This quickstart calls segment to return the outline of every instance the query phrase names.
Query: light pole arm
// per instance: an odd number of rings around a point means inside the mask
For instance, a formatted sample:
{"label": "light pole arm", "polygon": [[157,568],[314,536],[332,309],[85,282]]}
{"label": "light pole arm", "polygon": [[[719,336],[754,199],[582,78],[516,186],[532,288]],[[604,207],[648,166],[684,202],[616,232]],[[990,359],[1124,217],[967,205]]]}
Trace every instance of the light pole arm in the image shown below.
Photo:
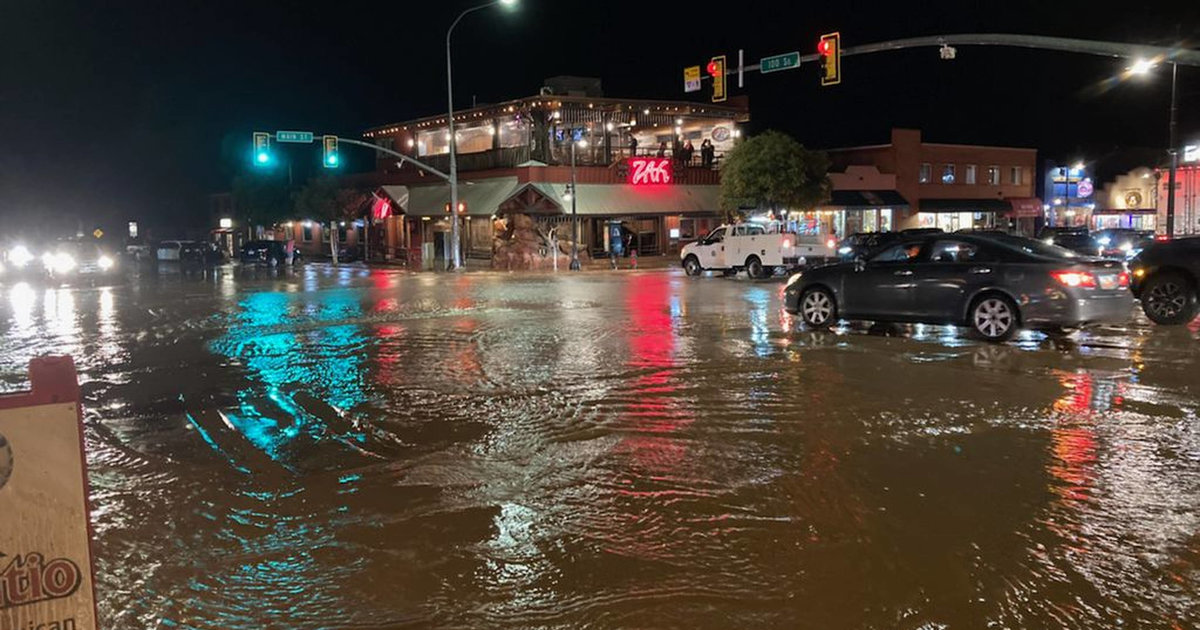
{"label": "light pole arm", "polygon": [[414,166],[448,181],[449,175],[435,168],[406,155],[371,143],[345,138],[339,137],[339,142],[361,146],[375,150],[377,152],[389,155],[398,158],[402,165],[405,161],[414,165]]}

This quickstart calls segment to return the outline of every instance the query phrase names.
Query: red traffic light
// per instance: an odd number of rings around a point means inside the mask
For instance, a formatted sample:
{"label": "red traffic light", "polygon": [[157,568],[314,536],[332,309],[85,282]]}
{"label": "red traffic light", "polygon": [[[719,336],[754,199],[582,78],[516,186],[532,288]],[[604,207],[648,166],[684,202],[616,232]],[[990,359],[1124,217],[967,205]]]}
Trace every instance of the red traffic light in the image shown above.
{"label": "red traffic light", "polygon": [[716,61],[710,61],[707,67],[707,71],[710,76],[716,76],[719,72]]}
{"label": "red traffic light", "polygon": [[829,56],[832,52],[832,45],[830,40],[826,39],[822,39],[818,45],[818,53],[822,56]]}

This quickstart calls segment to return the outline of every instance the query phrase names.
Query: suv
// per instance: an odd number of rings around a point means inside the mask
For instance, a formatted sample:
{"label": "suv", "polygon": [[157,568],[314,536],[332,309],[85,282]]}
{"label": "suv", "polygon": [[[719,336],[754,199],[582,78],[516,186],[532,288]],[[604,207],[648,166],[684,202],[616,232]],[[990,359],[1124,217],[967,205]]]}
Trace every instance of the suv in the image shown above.
{"label": "suv", "polygon": [[1148,318],[1158,324],[1173,325],[1185,324],[1195,318],[1200,308],[1200,237],[1150,243],[1130,263],[1132,274],[1131,287],[1135,296],[1141,300],[1142,307]]}
{"label": "suv", "polygon": [[1111,228],[1098,231],[1093,234],[1097,247],[1098,254],[1103,257],[1123,260],[1132,257],[1154,239],[1152,235],[1126,228]]}
{"label": "suv", "polygon": [[1045,227],[1038,234],[1037,238],[1047,244],[1056,245],[1089,256],[1095,256],[1098,251],[1097,244],[1086,227]]}

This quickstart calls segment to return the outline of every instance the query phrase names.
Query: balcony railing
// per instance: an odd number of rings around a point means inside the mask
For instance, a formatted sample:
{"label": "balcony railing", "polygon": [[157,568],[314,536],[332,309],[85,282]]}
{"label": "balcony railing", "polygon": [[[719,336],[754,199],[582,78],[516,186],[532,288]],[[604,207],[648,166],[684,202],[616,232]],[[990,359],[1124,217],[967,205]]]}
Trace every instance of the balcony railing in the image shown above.
{"label": "balcony railing", "polygon": [[[560,159],[561,147],[552,150],[552,159],[540,160],[526,147],[512,147],[457,155],[457,167],[460,172],[465,172],[512,168],[531,161],[541,161],[552,167],[570,167],[569,152],[565,160]],[[617,170],[623,168],[624,160],[633,155],[641,157],[660,157],[658,148],[638,149],[635,153],[626,148],[614,148],[610,150],[611,161],[607,161],[603,151],[593,151],[577,152],[576,163],[579,168],[603,168]],[[687,164],[675,160],[676,179],[682,183],[717,183],[716,172],[724,156],[720,154],[714,156],[712,165],[705,167],[699,154],[695,152]],[[443,172],[449,172],[449,154],[440,154],[416,158]],[[395,159],[380,159],[380,170],[395,171]],[[667,149],[661,157],[673,157],[672,151]],[[415,168],[407,164],[403,170]]]}

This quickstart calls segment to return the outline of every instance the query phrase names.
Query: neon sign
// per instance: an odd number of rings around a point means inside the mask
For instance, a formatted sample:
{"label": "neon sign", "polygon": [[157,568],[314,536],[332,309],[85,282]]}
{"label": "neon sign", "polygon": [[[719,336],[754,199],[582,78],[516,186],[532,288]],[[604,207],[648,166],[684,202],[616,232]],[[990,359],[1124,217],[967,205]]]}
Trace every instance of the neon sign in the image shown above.
{"label": "neon sign", "polygon": [[628,158],[628,184],[636,186],[672,183],[673,177],[672,161],[668,158],[637,158]]}

